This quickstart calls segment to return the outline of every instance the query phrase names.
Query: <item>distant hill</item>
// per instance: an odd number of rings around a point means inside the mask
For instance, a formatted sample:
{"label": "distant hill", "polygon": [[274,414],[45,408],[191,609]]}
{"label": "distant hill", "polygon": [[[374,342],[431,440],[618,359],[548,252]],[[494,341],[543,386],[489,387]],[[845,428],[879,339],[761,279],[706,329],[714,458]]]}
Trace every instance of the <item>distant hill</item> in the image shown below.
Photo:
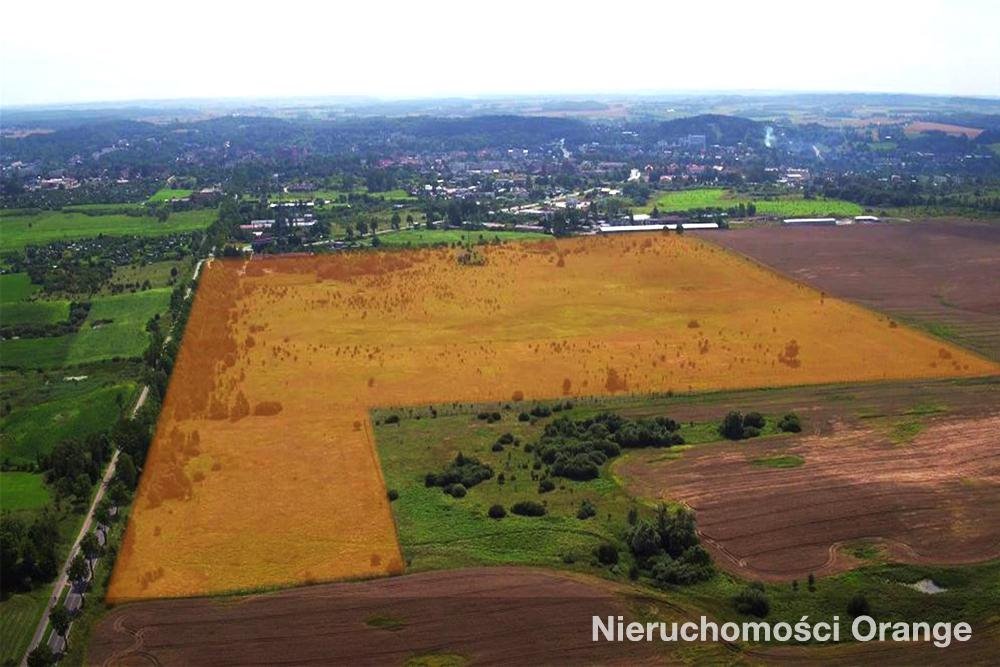
{"label": "distant hill", "polygon": [[765,132],[765,124],[742,117],[714,114],[705,114],[665,121],[659,124],[658,131],[663,139],[674,140],[691,135],[705,135],[708,144],[731,145],[741,142],[750,143],[762,143]]}

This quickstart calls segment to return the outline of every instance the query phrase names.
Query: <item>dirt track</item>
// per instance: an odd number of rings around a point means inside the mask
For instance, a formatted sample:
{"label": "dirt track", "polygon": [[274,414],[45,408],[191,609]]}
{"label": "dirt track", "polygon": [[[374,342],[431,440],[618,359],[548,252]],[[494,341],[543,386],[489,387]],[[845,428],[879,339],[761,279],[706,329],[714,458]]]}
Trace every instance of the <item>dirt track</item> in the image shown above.
{"label": "dirt track", "polygon": [[828,293],[924,325],[941,325],[950,338],[993,359],[1000,359],[1000,224],[955,220],[897,224],[856,225],[844,227],[761,227],[750,229],[698,233],[712,241],[735,250]]}
{"label": "dirt track", "polygon": [[[700,532],[720,566],[747,578],[783,580],[846,570],[858,563],[840,548],[858,540],[878,541],[893,560],[916,563],[958,564],[1000,557],[1000,412],[987,417],[935,419],[909,443],[894,444],[884,430],[865,428],[836,428],[832,434],[792,439],[767,439],[696,447],[673,461],[646,451],[631,457],[616,468],[631,492],[646,497],[683,500],[696,510]],[[754,465],[754,460],[776,454],[801,456],[805,463],[798,468],[779,469]]]}
{"label": "dirt track", "polygon": [[188,664],[402,664],[415,655],[458,655],[477,664],[551,664],[616,663],[642,664],[656,661],[655,645],[628,645],[591,642],[591,614],[614,615],[627,613],[626,605],[607,583],[522,568],[481,568],[467,570],[429,573],[358,583],[327,584],[229,600],[208,598],[154,601],[121,606],[106,614],[94,630],[86,662],[93,665]]}

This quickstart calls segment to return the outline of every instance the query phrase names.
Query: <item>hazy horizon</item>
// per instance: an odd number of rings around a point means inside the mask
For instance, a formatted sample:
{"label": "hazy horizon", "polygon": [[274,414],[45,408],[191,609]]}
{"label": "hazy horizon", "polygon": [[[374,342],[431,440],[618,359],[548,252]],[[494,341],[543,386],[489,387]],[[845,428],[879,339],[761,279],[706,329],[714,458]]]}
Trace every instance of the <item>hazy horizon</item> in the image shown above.
{"label": "hazy horizon", "polygon": [[677,95],[868,93],[1000,98],[1000,42],[991,26],[1000,25],[1000,4],[979,0],[867,3],[849,0],[826,12],[804,12],[800,2],[684,6],[636,3],[620,11],[599,13],[571,3],[532,3],[516,0],[497,7],[447,1],[399,6],[380,0],[360,6],[315,6],[295,0],[279,6],[244,2],[238,10],[181,0],[163,9],[152,23],[139,4],[113,0],[87,5],[58,0],[45,6],[17,4],[5,9],[8,28],[0,41],[0,102],[4,107],[103,104],[342,98],[369,98],[383,102],[455,98],[664,96]]}

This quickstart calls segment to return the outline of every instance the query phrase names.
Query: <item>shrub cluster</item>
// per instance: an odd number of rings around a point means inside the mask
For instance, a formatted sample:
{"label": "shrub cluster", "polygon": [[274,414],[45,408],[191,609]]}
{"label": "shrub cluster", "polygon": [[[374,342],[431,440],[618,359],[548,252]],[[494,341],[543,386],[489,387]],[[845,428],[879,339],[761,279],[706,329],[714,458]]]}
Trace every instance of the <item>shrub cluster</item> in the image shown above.
{"label": "shrub cluster", "polygon": [[747,439],[759,436],[766,423],[764,417],[758,412],[750,412],[745,415],[738,411],[730,411],[724,418],[719,428],[719,433],[724,437],[731,440]]}
{"label": "shrub cluster", "polygon": [[425,487],[442,487],[444,492],[457,498],[465,497],[467,489],[493,477],[494,472],[492,468],[473,457],[466,457],[460,451],[454,460],[440,473],[426,473],[425,478]]}
{"label": "shrub cluster", "polygon": [[626,540],[639,570],[648,574],[657,585],[685,585],[708,579],[715,573],[709,554],[700,545],[695,529],[694,515],[691,511],[683,508],[670,512],[665,505],[660,505],[654,520],[639,519],[629,530]]}
{"label": "shrub cluster", "polygon": [[520,501],[511,506],[511,512],[517,515],[531,517],[536,517],[545,515],[547,511],[544,505],[535,501]]}
{"label": "shrub cluster", "polygon": [[796,433],[801,432],[802,429],[799,417],[794,413],[785,414],[778,423],[778,428],[783,432],[789,432]]}
{"label": "shrub cluster", "polygon": [[770,602],[764,591],[764,585],[758,582],[753,582],[740,591],[733,599],[734,606],[737,612],[762,618],[766,617],[770,611]]}
{"label": "shrub cluster", "polygon": [[593,479],[599,476],[601,466],[610,459],[620,455],[622,447],[641,447],[648,446],[661,447],[682,444],[684,439],[676,432],[680,425],[668,417],[658,417],[651,419],[630,420],[612,413],[603,413],[591,418],[575,421],[563,415],[547,424],[537,444],[531,447],[536,456],[536,462],[550,466],[551,475],[579,481]]}

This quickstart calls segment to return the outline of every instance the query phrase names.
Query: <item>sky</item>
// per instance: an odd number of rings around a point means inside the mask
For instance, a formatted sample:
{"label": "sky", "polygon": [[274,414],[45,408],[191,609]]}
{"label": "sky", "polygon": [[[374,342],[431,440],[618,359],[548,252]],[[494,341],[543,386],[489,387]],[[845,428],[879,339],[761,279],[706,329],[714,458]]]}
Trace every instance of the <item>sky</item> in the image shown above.
{"label": "sky", "polygon": [[0,41],[0,105],[204,98],[267,98],[358,95],[392,99],[505,95],[657,93],[704,91],[788,91],[899,92],[949,95],[1000,96],[1000,3],[996,0],[786,2],[782,0],[614,2],[535,0],[312,1],[229,2],[176,0],[166,3],[113,0],[6,2]]}

